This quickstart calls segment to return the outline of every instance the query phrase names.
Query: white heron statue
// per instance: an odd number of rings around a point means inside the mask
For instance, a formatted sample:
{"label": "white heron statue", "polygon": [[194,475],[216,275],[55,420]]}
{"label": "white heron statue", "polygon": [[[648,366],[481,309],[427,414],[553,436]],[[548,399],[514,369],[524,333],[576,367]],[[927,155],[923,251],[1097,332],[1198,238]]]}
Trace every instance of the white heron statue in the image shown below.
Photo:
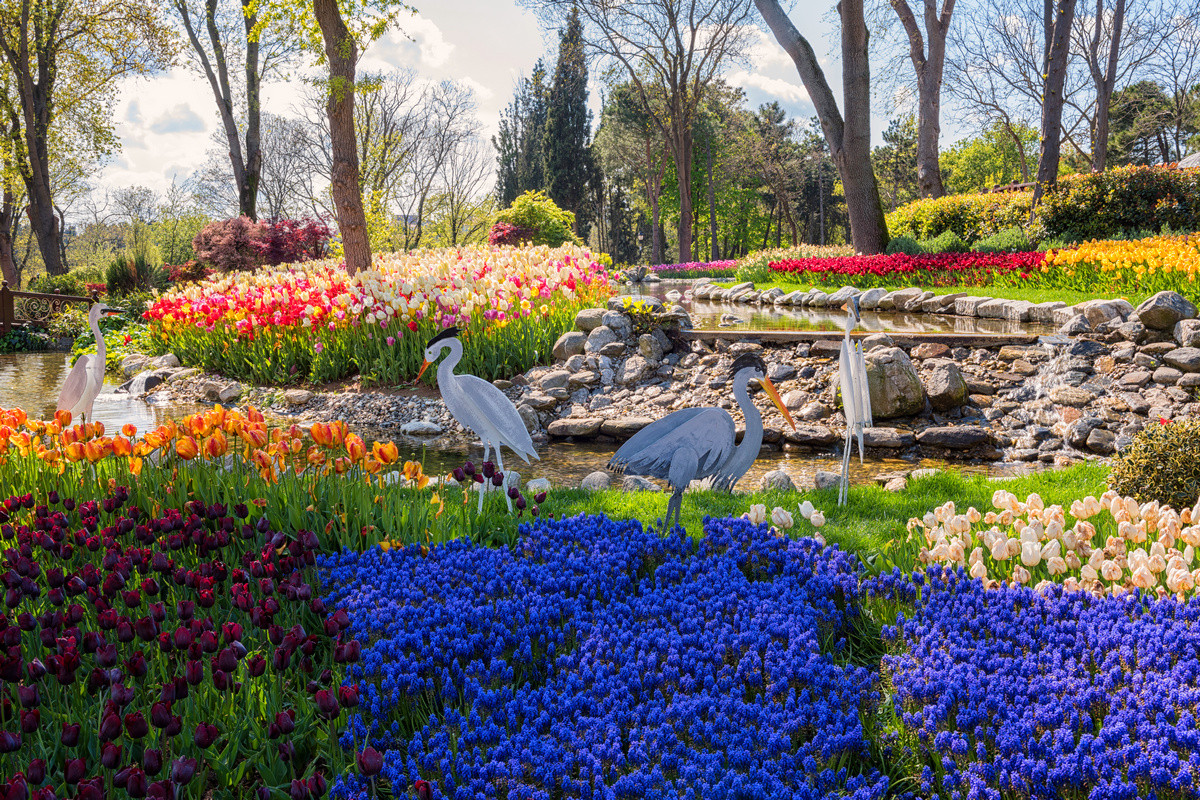
{"label": "white heron statue", "polygon": [[637,433],[618,449],[607,465],[616,474],[631,474],[665,479],[673,490],[664,522],[665,530],[679,523],[683,493],[692,481],[712,478],[713,488],[730,491],[758,457],[763,437],[763,418],[748,394],[749,381],[757,379],[764,391],[794,429],[795,423],[767,374],[766,364],[756,354],[744,354],[736,359],[730,368],[734,396],[745,419],[745,433],[740,445],[735,446],[735,423],[728,411],[715,407],[682,409],[654,422]]}
{"label": "white heron statue", "polygon": [[844,505],[848,499],[849,463],[854,440],[857,436],[860,464],[864,457],[864,429],[873,426],[873,420],[864,353],[861,342],[852,341],[851,332],[860,323],[860,307],[856,296],[842,307],[847,313],[845,332],[840,351],[838,371],[844,413],[846,420],[846,431],[838,505]]}
{"label": "white heron statue", "polygon": [[75,363],[63,385],[57,404],[57,410],[66,410],[70,412],[73,420],[92,421],[94,400],[100,392],[104,381],[106,366],[106,349],[103,335],[99,328],[99,319],[105,313],[118,310],[96,301],[91,306],[88,313],[89,326],[96,340],[96,353],[92,355],[81,355]]}
{"label": "white heron statue", "polygon": [[[470,374],[455,374],[454,369],[462,358],[463,350],[458,328],[450,327],[430,340],[424,353],[424,361],[417,377],[418,381],[427,368],[447,349],[450,353],[437,367],[437,384],[444,403],[456,421],[480,437],[484,446],[484,461],[490,453],[494,448],[500,472],[505,473],[501,445],[505,445],[528,464],[531,459],[540,460],[524,422],[511,401],[497,388],[486,380]],[[480,487],[479,510],[482,511],[483,496],[487,486]],[[505,491],[505,499],[511,513],[512,501]]]}

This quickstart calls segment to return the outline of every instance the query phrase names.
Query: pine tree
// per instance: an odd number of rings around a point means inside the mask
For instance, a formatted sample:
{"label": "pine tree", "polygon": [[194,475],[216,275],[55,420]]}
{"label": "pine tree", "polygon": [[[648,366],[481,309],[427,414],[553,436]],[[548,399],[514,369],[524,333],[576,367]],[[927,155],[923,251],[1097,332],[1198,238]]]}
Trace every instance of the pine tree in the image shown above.
{"label": "pine tree", "polygon": [[587,109],[587,72],[578,7],[571,11],[560,39],[558,58],[553,81],[549,94],[549,107],[543,144],[544,159],[548,194],[560,207],[578,213],[585,200],[589,175],[589,149],[590,115]]}
{"label": "pine tree", "polygon": [[491,139],[497,154],[497,199],[502,208],[508,207],[520,195],[528,191],[546,190],[544,156],[542,151],[549,99],[543,62],[539,60],[530,76],[519,80],[513,99],[502,112],[498,134]]}

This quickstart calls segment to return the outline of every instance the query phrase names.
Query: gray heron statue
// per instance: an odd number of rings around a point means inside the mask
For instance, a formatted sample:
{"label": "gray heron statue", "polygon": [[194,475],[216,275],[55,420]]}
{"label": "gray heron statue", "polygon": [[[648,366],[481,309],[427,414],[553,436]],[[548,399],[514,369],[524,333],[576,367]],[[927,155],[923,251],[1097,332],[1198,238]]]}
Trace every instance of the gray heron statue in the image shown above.
{"label": "gray heron statue", "polygon": [[763,418],[749,395],[749,382],[755,378],[794,430],[795,423],[767,374],[766,364],[756,354],[745,354],[735,359],[730,369],[734,397],[745,419],[745,433],[740,445],[736,445],[735,423],[728,411],[714,406],[679,410],[645,427],[621,446],[608,463],[608,469],[618,474],[630,474],[665,479],[673,490],[664,522],[665,530],[680,522],[683,493],[692,481],[712,478],[713,488],[730,491],[758,457],[763,437]]}
{"label": "gray heron statue", "polygon": [[855,438],[857,439],[861,464],[864,457],[864,429],[873,425],[873,421],[864,353],[861,342],[854,341],[851,337],[851,331],[861,322],[859,301],[855,296],[842,307],[847,313],[845,332],[840,351],[838,370],[843,409],[846,420],[846,433],[844,446],[841,479],[839,487],[839,505],[844,505],[848,498],[849,461]]}
{"label": "gray heron statue", "polygon": [[88,314],[89,326],[96,340],[96,353],[81,355],[75,363],[65,380],[58,399],[56,410],[66,410],[70,412],[73,420],[92,421],[94,400],[100,392],[103,385],[106,368],[106,346],[99,324],[100,317],[105,313],[119,311],[100,302],[96,302],[91,305]]}
{"label": "gray heron statue", "polygon": [[[484,447],[484,461],[488,459],[489,454],[494,448],[500,472],[505,473],[501,445],[506,446],[527,463],[532,459],[539,459],[525,424],[512,402],[497,388],[488,381],[470,374],[455,374],[454,369],[462,358],[463,352],[458,329],[452,326],[431,339],[424,353],[424,361],[417,377],[418,382],[425,371],[446,349],[450,352],[437,368],[437,384],[444,403],[456,421],[480,437]],[[480,488],[479,508],[481,512],[486,485]],[[505,499],[511,513],[512,501],[505,491]]]}

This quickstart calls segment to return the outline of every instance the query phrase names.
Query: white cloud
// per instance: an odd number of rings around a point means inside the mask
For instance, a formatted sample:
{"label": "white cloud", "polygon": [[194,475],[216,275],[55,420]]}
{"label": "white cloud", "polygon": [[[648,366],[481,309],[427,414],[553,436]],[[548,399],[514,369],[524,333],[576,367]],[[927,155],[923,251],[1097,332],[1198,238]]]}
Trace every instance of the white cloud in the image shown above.
{"label": "white cloud", "polygon": [[362,66],[367,69],[385,69],[390,67],[407,66],[417,68],[421,71],[441,68],[447,64],[455,50],[455,45],[447,41],[440,27],[432,21],[419,15],[403,18],[399,30],[390,30],[368,49],[361,60]]}
{"label": "white cloud", "polygon": [[809,96],[802,86],[780,78],[771,77],[758,72],[752,72],[744,70],[737,70],[728,74],[727,79],[730,84],[746,89],[757,89],[770,97],[791,103],[805,103],[809,102]]}

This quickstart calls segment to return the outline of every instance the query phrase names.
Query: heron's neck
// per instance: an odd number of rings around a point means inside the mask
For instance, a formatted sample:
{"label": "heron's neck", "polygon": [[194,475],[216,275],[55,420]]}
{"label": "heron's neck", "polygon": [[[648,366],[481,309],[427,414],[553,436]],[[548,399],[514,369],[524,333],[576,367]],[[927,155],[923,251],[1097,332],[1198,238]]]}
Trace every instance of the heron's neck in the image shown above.
{"label": "heron's neck", "polygon": [[752,452],[755,459],[760,451],[763,435],[763,422],[761,414],[749,396],[748,387],[749,377],[735,376],[734,385],[734,396],[745,420],[745,431],[741,444],[736,448],[738,453],[747,452]]}
{"label": "heron's neck", "polygon": [[98,372],[103,375],[105,371],[105,362],[106,348],[104,339],[98,324],[99,318],[93,320],[89,319],[91,329],[94,335],[96,342],[96,351],[98,366]]}
{"label": "heron's neck", "polygon": [[440,390],[445,391],[447,386],[453,384],[452,380],[455,368],[461,359],[463,352],[461,341],[454,339],[448,339],[442,346],[450,351],[440,363],[437,372]]}

